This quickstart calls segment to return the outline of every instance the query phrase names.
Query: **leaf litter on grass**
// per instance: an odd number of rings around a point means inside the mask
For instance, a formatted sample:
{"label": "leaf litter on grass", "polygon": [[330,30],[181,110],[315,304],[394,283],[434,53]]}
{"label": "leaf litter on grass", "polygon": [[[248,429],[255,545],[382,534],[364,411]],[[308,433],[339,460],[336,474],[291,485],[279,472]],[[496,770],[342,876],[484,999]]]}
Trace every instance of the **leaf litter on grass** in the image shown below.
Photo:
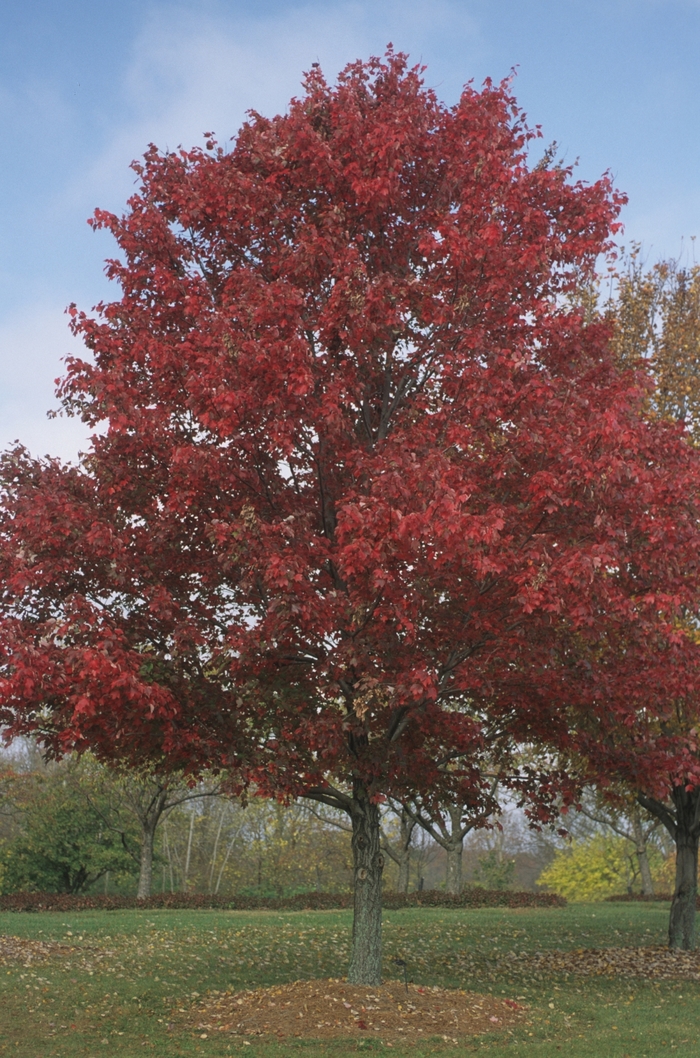
{"label": "leaf litter on grass", "polygon": [[[651,979],[677,979],[700,980],[700,950],[688,952],[673,951],[661,945],[649,946],[563,949],[557,948],[540,951],[485,952],[464,950],[448,953],[443,960],[458,977],[471,976],[481,970],[490,982],[503,977],[520,977],[540,974],[587,976],[620,975]],[[90,945],[29,939],[10,935],[0,935],[0,965],[22,964],[26,966],[56,958],[68,969],[123,975],[132,963],[143,968],[144,960],[151,963],[151,968],[166,973],[173,968],[171,956],[182,947],[182,938],[165,935],[150,937],[122,937],[117,950]],[[249,936],[244,939],[238,933],[225,939],[211,936],[218,952],[218,962],[241,975],[254,967],[269,966],[272,958],[263,956],[267,936]],[[309,978],[321,977],[315,964],[323,963],[323,945],[304,936],[313,958],[308,960],[293,959],[292,947],[281,956],[278,938],[276,970],[283,975],[293,970],[307,972]],[[190,962],[181,963],[180,970],[202,971],[203,958],[195,953],[194,945],[199,938],[187,937],[187,950],[191,946]],[[411,959],[421,976],[429,969],[426,959]],[[408,955],[404,944],[402,951]]]}
{"label": "leaf litter on grass", "polygon": [[[566,951],[558,949],[516,956],[518,973],[545,973],[550,975],[601,976],[624,976],[658,980],[682,979],[691,980],[700,980],[700,950],[690,951],[671,950],[662,946],[647,946],[632,948],[579,949]],[[516,964],[513,959],[504,958],[500,960],[500,969],[512,972]]]}
{"label": "leaf litter on grass", "polygon": [[[109,989],[134,988],[130,1002],[139,997],[138,1014],[146,1021],[160,1013],[173,1039],[176,1033],[241,1044],[262,1040],[327,1038],[381,1041],[389,1046],[398,1041],[438,1039],[466,1041],[489,1031],[506,1034],[531,1020],[530,1014],[510,1008],[518,1017],[509,1022],[496,1008],[490,1013],[488,1003],[503,1004],[505,999],[474,994],[492,991],[496,982],[511,989],[514,1001],[524,977],[534,983],[553,977],[631,977],[661,980],[700,980],[700,953],[673,953],[658,945],[577,949],[575,932],[558,939],[572,942],[568,951],[560,947],[542,951],[522,950],[530,939],[524,930],[497,931],[491,926],[476,937],[475,923],[455,924],[430,923],[432,944],[426,944],[427,929],[400,922],[386,924],[387,951],[408,964],[409,1002],[418,1013],[410,1012],[403,981],[395,986],[398,990],[389,1017],[368,1008],[377,1005],[366,995],[356,1000],[341,981],[348,1005],[332,1016],[327,980],[347,947],[347,938],[339,926],[298,928],[296,921],[270,926],[230,921],[208,930],[183,929],[148,921],[129,934],[110,929],[85,939],[70,932],[40,941],[11,936],[0,937],[0,964],[26,968],[32,978],[21,985],[40,985],[42,998],[51,982],[36,977],[41,963],[83,980],[102,980]],[[416,999],[416,981],[468,989],[462,996],[473,997],[472,1014],[464,1031],[455,1029],[449,1015],[422,1017]],[[72,1021],[116,1016],[90,993],[90,1007],[61,1015],[47,992],[47,1003],[32,1016],[59,1018],[48,1036],[71,1030]],[[288,1009],[280,1012],[280,988],[324,989],[305,1010],[297,1006],[293,1029],[286,1037],[275,1020],[282,1014],[288,1022],[293,999],[287,995]],[[424,987],[423,993],[444,1003],[453,992]],[[231,1011],[231,996],[245,1000]],[[292,987],[292,980],[301,977],[308,979]],[[240,1011],[247,1002],[248,1016]],[[533,1006],[532,1018],[540,1018]]]}
{"label": "leaf litter on grass", "polygon": [[438,1036],[455,1043],[461,1038],[507,1028],[523,1020],[526,1008],[514,1000],[463,991],[390,982],[374,987],[351,985],[339,978],[294,982],[274,987],[240,991],[211,992],[199,1002],[186,1022],[200,1038],[223,1033],[245,1037],[268,1036],[279,1038],[373,1038],[383,1041],[414,1041]]}
{"label": "leaf litter on grass", "polygon": [[33,963],[45,961],[54,956],[68,957],[76,953],[77,948],[59,943],[28,939],[9,935],[0,935],[0,965],[10,965],[16,963],[21,963],[26,967]]}

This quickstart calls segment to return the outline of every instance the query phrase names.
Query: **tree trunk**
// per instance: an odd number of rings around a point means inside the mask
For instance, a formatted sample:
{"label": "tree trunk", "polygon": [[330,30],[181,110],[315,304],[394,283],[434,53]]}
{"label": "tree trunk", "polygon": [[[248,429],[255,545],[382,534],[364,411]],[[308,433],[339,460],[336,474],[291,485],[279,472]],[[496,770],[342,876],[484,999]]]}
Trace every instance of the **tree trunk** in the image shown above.
{"label": "tree trunk", "polygon": [[185,863],[183,874],[183,883],[182,888],[183,892],[187,892],[188,888],[188,881],[192,843],[194,824],[194,813],[193,806],[190,804],[190,824],[189,829]]}
{"label": "tree trunk", "polygon": [[400,815],[400,846],[397,860],[399,869],[398,874],[398,892],[408,893],[410,876],[412,836],[415,825],[404,808]]}
{"label": "tree trunk", "polygon": [[216,865],[216,861],[220,837],[223,825],[224,818],[226,807],[225,803],[221,805],[220,817],[212,854],[211,859],[211,865],[209,874],[208,891],[211,895],[213,892],[213,882]]}
{"label": "tree trunk", "polygon": [[158,818],[148,818],[142,824],[140,858],[140,868],[137,895],[138,900],[147,899],[151,894],[152,888],[154,840]]}
{"label": "tree trunk", "polygon": [[671,792],[672,807],[640,791],[637,796],[638,803],[657,818],[665,827],[676,845],[676,877],[669,921],[669,948],[673,950],[695,950],[695,927],[697,898],[698,840],[700,829],[700,788],[686,789],[685,785],[679,783]]}
{"label": "tree trunk", "polygon": [[145,899],[151,895],[153,875],[153,861],[155,834],[167,800],[167,786],[159,786],[155,795],[146,804],[136,807],[141,829],[140,868],[137,899]]}
{"label": "tree trunk", "polygon": [[366,786],[359,781],[354,784],[352,806],[350,812],[352,824],[352,844],[354,873],[354,914],[352,936],[352,950],[348,975],[348,983],[373,986],[381,983],[381,960],[382,876],[384,862],[380,846],[380,817],[378,805],[371,802]]}
{"label": "tree trunk", "polygon": [[215,890],[215,894],[218,894],[224,871],[234,844],[237,839],[240,832],[240,826],[229,843],[222,863],[218,875]]}
{"label": "tree trunk", "polygon": [[462,808],[451,807],[448,811],[450,818],[452,840],[444,845],[446,852],[446,889],[447,893],[458,895],[462,888],[462,874],[463,840],[461,836],[462,820]]}
{"label": "tree trunk", "polygon": [[170,892],[174,894],[174,883],[173,868],[171,850],[169,842],[167,822],[167,818],[165,819],[163,831],[164,844],[167,857],[169,873]]}
{"label": "tree trunk", "polygon": [[410,849],[407,849],[399,861],[398,884],[398,892],[408,894],[410,874]]}
{"label": "tree trunk", "polygon": [[462,868],[463,846],[461,842],[446,847],[446,880],[445,884],[446,892],[450,894],[457,895],[461,892],[462,886]]}
{"label": "tree trunk", "polygon": [[654,896],[654,889],[647,851],[647,842],[644,836],[644,831],[638,806],[634,804],[630,812],[636,854],[639,865],[641,878],[643,895]]}
{"label": "tree trunk", "polygon": [[683,840],[679,835],[676,854],[676,874],[675,887],[669,922],[669,948],[681,950],[695,950],[695,925],[697,890],[698,846],[697,837],[693,838],[687,834]]}
{"label": "tree trunk", "polygon": [[669,921],[669,948],[679,950],[695,950],[695,931],[697,892],[698,846],[698,828],[697,819],[700,790],[696,789],[689,792],[682,786],[674,787],[673,798],[676,808],[676,875],[675,886]]}
{"label": "tree trunk", "polygon": [[399,815],[400,827],[398,844],[393,848],[387,837],[382,833],[382,851],[386,853],[398,867],[397,892],[408,893],[410,875],[412,840],[412,835],[416,825],[404,806],[401,810],[400,814],[394,809]]}

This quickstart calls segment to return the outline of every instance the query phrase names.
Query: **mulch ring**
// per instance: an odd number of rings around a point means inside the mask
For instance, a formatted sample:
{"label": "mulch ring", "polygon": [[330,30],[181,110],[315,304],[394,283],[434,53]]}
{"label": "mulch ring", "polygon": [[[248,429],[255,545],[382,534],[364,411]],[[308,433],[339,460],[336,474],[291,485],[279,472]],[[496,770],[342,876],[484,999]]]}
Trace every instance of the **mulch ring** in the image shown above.
{"label": "mulch ring", "polygon": [[241,1037],[274,1036],[278,1038],[374,1038],[383,1041],[414,1040],[440,1036],[447,1042],[457,1043],[459,1038],[508,1028],[523,1019],[526,1009],[513,999],[499,999],[486,995],[410,984],[407,990],[403,982],[389,982],[377,987],[353,986],[338,978],[298,982],[251,991],[210,993],[200,1001],[190,1024],[200,1038],[226,1033]]}
{"label": "mulch ring", "polygon": [[[621,976],[654,979],[673,979],[700,980],[700,951],[672,951],[662,945],[633,948],[580,949],[571,951],[554,950],[527,955],[523,953],[517,957],[518,973],[588,976]],[[499,968],[506,970],[503,961]]]}
{"label": "mulch ring", "polygon": [[68,956],[76,953],[77,948],[61,944],[28,939],[6,935],[0,935],[0,965],[7,965],[19,962],[26,966],[45,961],[53,956]]}

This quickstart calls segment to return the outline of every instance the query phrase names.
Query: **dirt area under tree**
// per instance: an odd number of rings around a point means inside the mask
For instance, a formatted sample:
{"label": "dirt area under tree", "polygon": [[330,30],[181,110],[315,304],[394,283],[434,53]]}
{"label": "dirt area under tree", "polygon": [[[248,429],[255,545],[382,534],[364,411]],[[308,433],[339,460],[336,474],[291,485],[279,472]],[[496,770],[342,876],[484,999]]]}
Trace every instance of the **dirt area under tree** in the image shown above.
{"label": "dirt area under tree", "polygon": [[521,1021],[526,1008],[513,999],[504,999],[463,991],[391,982],[376,987],[354,986],[338,978],[297,982],[250,991],[210,993],[200,1001],[192,1026],[201,1036],[225,1033],[241,1036],[274,1036],[278,1038],[376,1038],[384,1042],[441,1036],[446,1040],[454,1040],[496,1029],[503,1030]]}

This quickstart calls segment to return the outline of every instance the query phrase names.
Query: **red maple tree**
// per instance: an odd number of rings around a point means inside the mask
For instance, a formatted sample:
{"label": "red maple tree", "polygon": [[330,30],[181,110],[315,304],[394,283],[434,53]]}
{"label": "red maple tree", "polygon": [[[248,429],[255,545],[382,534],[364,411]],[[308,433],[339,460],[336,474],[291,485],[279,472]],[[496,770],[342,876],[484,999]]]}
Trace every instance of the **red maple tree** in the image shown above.
{"label": "red maple tree", "polygon": [[[697,458],[674,428],[640,418],[645,380],[612,364],[605,326],[587,323],[567,299],[608,246],[622,199],[605,178],[587,187],[560,168],[528,164],[529,132],[507,85],[466,88],[454,108],[442,105],[400,54],[350,65],[330,87],[316,67],[286,114],[270,120],[253,113],[231,146],[162,153],[152,147],[136,168],[141,183],[122,218],[98,210],[93,223],[112,232],[122,255],[107,266],[123,295],[91,316],[70,310],[93,359],[70,361],[60,391],[68,411],[101,428],[77,469],[33,460],[21,448],[5,457],[0,559],[3,594],[1,718],[11,731],[36,731],[54,750],[89,745],[105,757],[157,757],[193,767],[224,766],[271,797],[309,797],[347,811],[354,827],[355,913],[350,980],[376,984],[381,967],[381,856],[378,811],[383,795],[486,804],[494,760],[505,775],[510,748],[535,740],[571,748],[577,727],[613,713],[619,725],[632,725],[694,674],[696,648],[676,627],[680,610],[697,606]],[[556,780],[522,773],[511,779],[547,812]]]}

